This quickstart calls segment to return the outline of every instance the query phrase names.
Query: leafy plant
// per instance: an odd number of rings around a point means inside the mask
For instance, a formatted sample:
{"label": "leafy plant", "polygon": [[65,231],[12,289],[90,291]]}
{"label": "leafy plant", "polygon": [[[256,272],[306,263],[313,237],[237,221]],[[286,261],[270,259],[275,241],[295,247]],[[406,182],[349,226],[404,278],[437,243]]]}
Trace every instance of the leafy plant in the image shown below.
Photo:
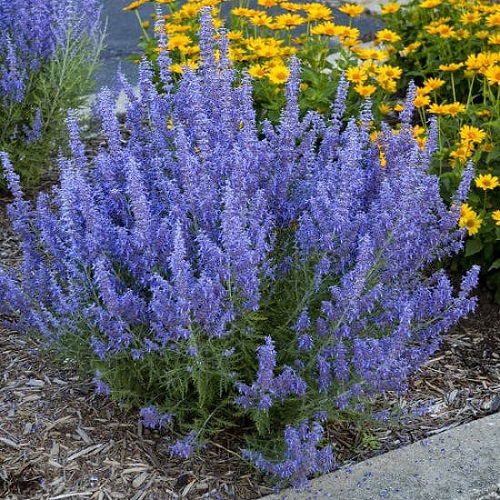
{"label": "leafy plant", "polygon": [[[50,196],[42,192],[34,209],[23,199],[19,179],[5,153],[1,158],[14,199],[8,213],[24,244],[21,274],[0,267],[0,313],[17,316],[17,327],[37,332],[80,365],[86,360],[95,371],[96,389],[140,410],[142,424],[182,434],[170,447],[171,454],[186,458],[214,433],[232,426],[242,428],[249,443],[244,455],[262,470],[296,486],[304,485],[309,475],[332,469],[333,449],[324,441],[323,424],[348,409],[360,413],[377,394],[388,390],[404,393],[407,379],[438,349],[441,333],[473,309],[476,301],[468,296],[477,282],[478,268],[470,269],[457,295],[443,271],[433,272],[434,263],[461,250],[463,231],[457,228],[458,206],[450,211],[440,196],[439,179],[427,171],[437,144],[436,123],[423,151],[413,136],[410,120],[416,88],[410,86],[399,132],[385,126],[376,143],[370,138],[371,104],[368,99],[357,118],[342,124],[348,83],[341,79],[330,119],[312,111],[302,118],[299,111],[299,60],[292,60],[285,107],[277,126],[265,121],[259,128],[253,105],[251,80],[241,81],[229,62],[225,33],[219,33],[218,46],[209,11],[204,11],[201,23],[201,67],[184,72],[178,86],[173,86],[168,51],[161,50],[158,61],[161,94],[150,63],[141,62],[139,95],[123,81],[130,103],[124,120],[130,137],[123,142],[110,91],[103,91],[96,107],[108,145],[91,161],[85,155],[75,116],[68,118],[71,156],[60,160],[60,184]],[[468,168],[454,198],[455,206],[465,199],[473,172]]]}
{"label": "leafy plant", "polygon": [[[2,79],[0,86],[0,150],[6,150],[14,161],[25,185],[35,186],[43,173],[58,153],[59,145],[65,142],[65,127],[64,122],[68,109],[80,107],[93,85],[92,76],[97,66],[102,37],[99,27],[99,10],[97,1],[84,2],[77,0],[62,3],[56,0],[44,1],[36,0],[20,1],[2,0],[0,4],[0,26],[2,33],[0,44],[0,72]],[[6,188],[2,181],[0,188]]]}

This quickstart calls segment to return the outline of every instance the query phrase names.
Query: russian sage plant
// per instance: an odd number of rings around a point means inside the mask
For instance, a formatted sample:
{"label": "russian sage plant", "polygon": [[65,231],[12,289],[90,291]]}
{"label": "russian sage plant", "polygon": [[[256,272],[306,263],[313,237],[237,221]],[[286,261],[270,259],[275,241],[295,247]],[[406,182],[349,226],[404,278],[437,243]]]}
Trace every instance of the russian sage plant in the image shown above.
{"label": "russian sage plant", "polygon": [[62,134],[65,132],[64,119],[69,109],[79,106],[92,87],[92,75],[96,67],[102,36],[99,25],[100,9],[98,0],[0,0],[0,29],[2,33],[0,40],[0,149],[8,151],[15,162],[16,168],[26,183],[35,183],[50,159],[57,152]]}
{"label": "russian sage plant", "polygon": [[[70,358],[95,370],[96,390],[139,409],[142,425],[181,434],[169,452],[185,459],[216,431],[241,425],[250,444],[244,454],[260,468],[295,486],[302,486],[309,475],[332,469],[334,461],[332,447],[324,442],[324,424],[349,408],[359,409],[382,391],[405,392],[408,378],[439,348],[441,333],[474,308],[475,299],[468,297],[477,280],[477,268],[470,270],[456,293],[443,271],[433,271],[436,262],[462,249],[462,231],[457,229],[460,202],[466,196],[472,172],[468,169],[451,209],[440,198],[438,178],[427,172],[437,142],[435,124],[426,148],[421,150],[413,137],[410,123],[415,89],[410,87],[398,134],[386,126],[375,144],[369,135],[371,116],[369,100],[358,116],[341,125],[348,83],[342,80],[329,120],[312,111],[300,119],[298,107],[299,69],[297,60],[292,60],[286,107],[277,126],[256,123],[249,78],[240,81],[228,62],[225,32],[219,33],[220,59],[216,59],[215,34],[208,11],[202,15],[201,42],[202,66],[196,72],[187,69],[177,88],[171,84],[168,52],[160,52],[161,94],[149,63],[141,63],[139,96],[123,78],[122,82],[129,99],[125,120],[128,138],[123,137],[113,110],[115,94],[105,88],[95,108],[108,142],[91,161],[86,158],[75,116],[68,117],[71,156],[60,159],[60,185],[49,195],[41,193],[34,209],[23,198],[18,178],[5,153],[2,158],[8,183],[16,199],[8,209],[13,225],[22,238],[23,258],[19,271],[0,269],[0,312],[14,317],[17,329],[35,331]],[[380,150],[386,155],[382,166]]]}

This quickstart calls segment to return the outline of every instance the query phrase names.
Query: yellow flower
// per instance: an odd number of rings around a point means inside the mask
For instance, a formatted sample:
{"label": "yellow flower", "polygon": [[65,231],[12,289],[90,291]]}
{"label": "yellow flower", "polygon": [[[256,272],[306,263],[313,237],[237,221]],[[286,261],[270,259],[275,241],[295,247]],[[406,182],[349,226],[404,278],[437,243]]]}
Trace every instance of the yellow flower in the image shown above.
{"label": "yellow flower", "polygon": [[416,96],[425,96],[429,94],[429,93],[433,90],[427,87],[417,87],[416,92]]}
{"label": "yellow flower", "polygon": [[256,49],[255,52],[257,56],[265,58],[271,58],[275,57],[279,54],[279,50],[277,46],[271,45],[266,44]]}
{"label": "yellow flower", "polygon": [[436,78],[429,78],[425,80],[424,81],[424,86],[432,91],[439,89],[442,86],[446,83],[444,80]]}
{"label": "yellow flower", "polygon": [[379,131],[375,130],[369,134],[369,136],[372,142],[376,142],[378,140],[380,133]]}
{"label": "yellow flower", "polygon": [[475,33],[475,37],[479,39],[485,39],[489,37],[490,35],[489,31],[485,30],[480,30]]}
{"label": "yellow flower", "polygon": [[471,143],[465,143],[467,144],[462,144],[455,150],[450,153],[450,157],[456,161],[460,163],[464,163],[468,159],[471,157],[474,151],[474,145]]}
{"label": "yellow flower", "polygon": [[471,213],[462,217],[460,217],[459,222],[459,228],[466,228],[470,236],[477,234],[481,226],[482,221],[479,217],[475,212],[471,210]]}
{"label": "yellow flower", "polygon": [[480,110],[475,112],[475,115],[481,118],[482,117],[487,117],[491,116],[491,111],[489,110]]}
{"label": "yellow flower", "polygon": [[200,47],[196,45],[187,45],[183,46],[180,46],[179,49],[180,53],[184,55],[192,55],[196,54],[200,52]]}
{"label": "yellow flower", "polygon": [[243,38],[243,32],[241,31],[236,31],[238,30],[234,31],[229,31],[227,34],[227,39],[231,41],[235,41],[242,40]]}
{"label": "yellow flower", "polygon": [[308,21],[299,15],[295,14],[286,13],[280,15],[275,18],[275,22],[272,28],[279,29],[292,29]]}
{"label": "yellow flower", "polygon": [[286,66],[282,65],[276,65],[269,70],[267,76],[270,81],[275,84],[281,84],[286,83],[290,75],[290,71]]}
{"label": "yellow flower", "polygon": [[489,36],[488,40],[488,44],[493,45],[500,45],[500,34],[498,33],[497,33]]}
{"label": "yellow flower", "polygon": [[381,6],[381,13],[385,15],[395,13],[399,11],[401,6],[397,3],[389,3]]}
{"label": "yellow flower", "polygon": [[444,114],[449,114],[447,115],[455,116],[458,114],[465,112],[466,108],[467,107],[463,104],[459,102],[456,102],[444,105]]}
{"label": "yellow flower", "polygon": [[251,65],[248,69],[248,74],[254,78],[260,79],[261,78],[265,77],[267,72],[264,66],[259,64]]}
{"label": "yellow flower", "polygon": [[190,37],[184,34],[178,34],[170,37],[168,41],[167,48],[169,50],[179,49],[183,47],[192,43],[192,41]]}
{"label": "yellow flower", "polygon": [[428,111],[433,114],[445,114],[445,105],[434,103],[429,106]]}
{"label": "yellow flower", "polygon": [[390,106],[384,103],[380,103],[378,108],[380,112],[384,115],[390,113],[392,109]]}
{"label": "yellow flower", "polygon": [[169,69],[173,72],[176,73],[183,73],[183,71],[187,68],[194,70],[198,67],[198,64],[194,61],[190,60],[186,60],[184,63],[180,64],[174,64],[170,65]]}
{"label": "yellow flower", "polygon": [[474,143],[479,144],[486,138],[486,132],[478,128],[471,126],[465,125],[460,128],[460,136],[463,141],[469,141]]}
{"label": "yellow flower", "polygon": [[338,28],[340,27],[336,26],[333,22],[326,22],[318,24],[311,29],[311,34],[315,35],[338,36]]}
{"label": "yellow flower", "polygon": [[467,203],[463,203],[461,206],[460,211],[460,216],[463,217],[469,216],[474,214],[475,213],[473,209]]}
{"label": "yellow flower", "polygon": [[471,11],[473,12],[467,12],[461,15],[460,20],[463,24],[474,24],[478,23],[481,19],[481,15],[480,13],[476,11]]}
{"label": "yellow flower", "polygon": [[418,5],[423,8],[429,8],[427,9],[433,8],[441,4],[442,2],[442,0],[424,0]]}
{"label": "yellow flower", "polygon": [[480,175],[475,179],[475,183],[477,187],[482,189],[485,190],[493,189],[499,186],[500,186],[499,178],[497,176],[493,176],[490,174],[482,174],[484,175]]}
{"label": "yellow flower", "polygon": [[257,0],[257,4],[264,7],[269,8],[279,5],[279,1],[277,0]]}
{"label": "yellow flower", "polygon": [[458,29],[455,33],[454,37],[458,40],[463,40],[467,39],[471,37],[471,34],[469,30],[463,29]]}
{"label": "yellow flower", "polygon": [[470,54],[465,62],[467,69],[475,71],[485,70],[489,66],[493,64],[499,60],[500,53],[496,52],[481,52],[477,54]]}
{"label": "yellow flower", "polygon": [[252,14],[253,12],[251,9],[240,7],[236,8],[234,8],[231,10],[231,14],[238,17],[246,17]]}
{"label": "yellow flower", "polygon": [[331,8],[319,3],[314,3],[312,4],[305,4],[304,8],[306,11],[308,20],[311,21],[323,20],[327,21],[333,18]]}
{"label": "yellow flower", "polygon": [[496,225],[500,226],[500,210],[495,210],[497,211],[493,211],[491,215],[493,220],[495,221]]}
{"label": "yellow flower", "polygon": [[363,6],[352,4],[347,3],[337,9],[351,17],[356,17],[360,15],[364,12],[365,8]]}
{"label": "yellow flower", "polygon": [[494,65],[485,70],[484,74],[486,77],[490,85],[496,85],[494,84],[500,85],[500,65]]}
{"label": "yellow flower", "polygon": [[291,2],[283,2],[279,4],[281,8],[290,11],[296,11],[303,10],[303,6],[302,4],[298,4]]}
{"label": "yellow flower", "polygon": [[346,77],[350,82],[357,83],[361,83],[367,80],[368,76],[363,68],[357,67],[351,67],[347,69],[346,73]]}
{"label": "yellow flower", "polygon": [[421,42],[417,41],[412,43],[407,46],[402,50],[401,51],[401,55],[406,56],[413,52],[415,52],[422,44]]}
{"label": "yellow flower", "polygon": [[261,13],[260,13],[249,16],[249,22],[255,26],[263,26],[267,27],[270,26],[273,20],[272,18],[263,12]]}
{"label": "yellow flower", "polygon": [[425,128],[421,126],[417,125],[415,126],[414,126],[412,131],[415,138],[416,137],[423,135],[425,132]]}
{"label": "yellow flower", "polygon": [[137,0],[130,3],[130,4],[123,8],[123,10],[134,10],[138,8],[148,2],[150,0]]}
{"label": "yellow flower", "polygon": [[492,14],[486,18],[486,23],[488,27],[495,27],[500,26],[500,12],[497,12]]}
{"label": "yellow flower", "polygon": [[417,137],[416,140],[417,143],[420,149],[420,150],[424,150],[428,139],[425,137]]}
{"label": "yellow flower", "polygon": [[391,30],[387,29],[379,30],[376,34],[376,42],[381,43],[383,42],[394,43],[401,40],[401,38],[398,34]]}
{"label": "yellow flower", "polygon": [[399,103],[394,106],[394,111],[399,112],[403,111],[404,107],[402,104]]}
{"label": "yellow flower", "polygon": [[376,90],[376,87],[373,85],[367,85],[357,84],[354,89],[361,96],[366,98],[371,96]]}
{"label": "yellow flower", "polygon": [[397,88],[396,81],[392,79],[382,75],[377,76],[377,81],[380,87],[384,90],[390,93],[391,93],[395,92]]}
{"label": "yellow flower", "polygon": [[456,36],[456,33],[453,28],[446,24],[438,25],[435,29],[435,34],[436,34],[443,38],[451,38]]}
{"label": "yellow flower", "polygon": [[378,73],[379,77],[383,78],[392,79],[397,79],[401,77],[402,73],[402,69],[396,66],[393,66],[385,64],[387,65],[383,65],[378,68]]}
{"label": "yellow flower", "polygon": [[380,151],[379,154],[379,159],[381,166],[381,167],[385,168],[387,164],[387,162],[385,154],[383,151]]}
{"label": "yellow flower", "polygon": [[450,63],[452,64],[445,65],[443,64],[439,66],[439,69],[443,71],[456,71],[462,67],[463,67],[464,63]]}
{"label": "yellow flower", "polygon": [[417,96],[414,101],[414,106],[417,108],[423,107],[429,105],[430,103],[430,97],[428,96]]}

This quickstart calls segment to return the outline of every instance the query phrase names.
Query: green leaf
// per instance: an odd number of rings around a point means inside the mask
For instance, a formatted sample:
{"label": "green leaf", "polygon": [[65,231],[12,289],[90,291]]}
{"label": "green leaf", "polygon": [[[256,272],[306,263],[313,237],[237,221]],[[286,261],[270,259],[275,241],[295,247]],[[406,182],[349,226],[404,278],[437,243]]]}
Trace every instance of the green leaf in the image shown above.
{"label": "green leaf", "polygon": [[471,256],[481,251],[483,247],[481,240],[477,239],[474,239],[467,241],[465,248],[465,255],[466,257]]}
{"label": "green leaf", "polygon": [[488,271],[490,271],[494,269],[500,269],[500,258],[499,258],[495,260],[489,268]]}

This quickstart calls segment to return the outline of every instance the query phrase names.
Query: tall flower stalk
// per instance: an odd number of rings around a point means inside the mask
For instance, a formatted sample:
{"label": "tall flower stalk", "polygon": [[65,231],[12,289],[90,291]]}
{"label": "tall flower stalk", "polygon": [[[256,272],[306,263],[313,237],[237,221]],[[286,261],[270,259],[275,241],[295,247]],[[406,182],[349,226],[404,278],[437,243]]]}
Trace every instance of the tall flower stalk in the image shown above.
{"label": "tall flower stalk", "polygon": [[[431,139],[422,152],[409,124],[414,92],[411,88],[397,135],[387,126],[374,144],[367,130],[372,117],[369,103],[343,128],[341,122],[347,83],[340,84],[332,120],[311,111],[302,119],[298,111],[299,63],[292,60],[286,105],[278,125],[256,123],[249,78],[240,81],[226,61],[224,33],[219,33],[220,60],[215,57],[217,47],[209,11],[203,12],[201,35],[204,59],[199,71],[186,70],[178,87],[172,88],[167,67],[161,73],[168,91],[159,95],[149,62],[141,62],[139,96],[123,83],[130,100],[124,121],[130,137],[122,141],[109,91],[104,91],[96,108],[109,143],[91,160],[86,160],[75,117],[68,117],[71,156],[60,159],[60,183],[49,196],[41,194],[34,208],[23,200],[19,179],[5,153],[2,157],[4,170],[15,199],[8,212],[23,241],[23,259],[19,274],[9,269],[0,269],[0,312],[12,316],[18,329],[37,332],[56,349],[98,371],[94,379],[98,390],[138,407],[147,426],[183,432],[185,436],[170,446],[171,453],[185,458],[215,431],[244,423],[249,444],[245,456],[280,479],[301,487],[309,474],[329,470],[335,463],[331,447],[322,447],[325,422],[349,408],[357,408],[385,390],[405,392],[408,378],[439,348],[441,334],[475,307],[470,293],[478,278],[476,267],[467,274],[457,295],[443,271],[433,272],[433,263],[462,249],[462,231],[457,229],[458,212],[447,208],[439,194],[439,179],[427,172],[436,141]],[[469,179],[464,179],[456,203],[466,196]]]}

